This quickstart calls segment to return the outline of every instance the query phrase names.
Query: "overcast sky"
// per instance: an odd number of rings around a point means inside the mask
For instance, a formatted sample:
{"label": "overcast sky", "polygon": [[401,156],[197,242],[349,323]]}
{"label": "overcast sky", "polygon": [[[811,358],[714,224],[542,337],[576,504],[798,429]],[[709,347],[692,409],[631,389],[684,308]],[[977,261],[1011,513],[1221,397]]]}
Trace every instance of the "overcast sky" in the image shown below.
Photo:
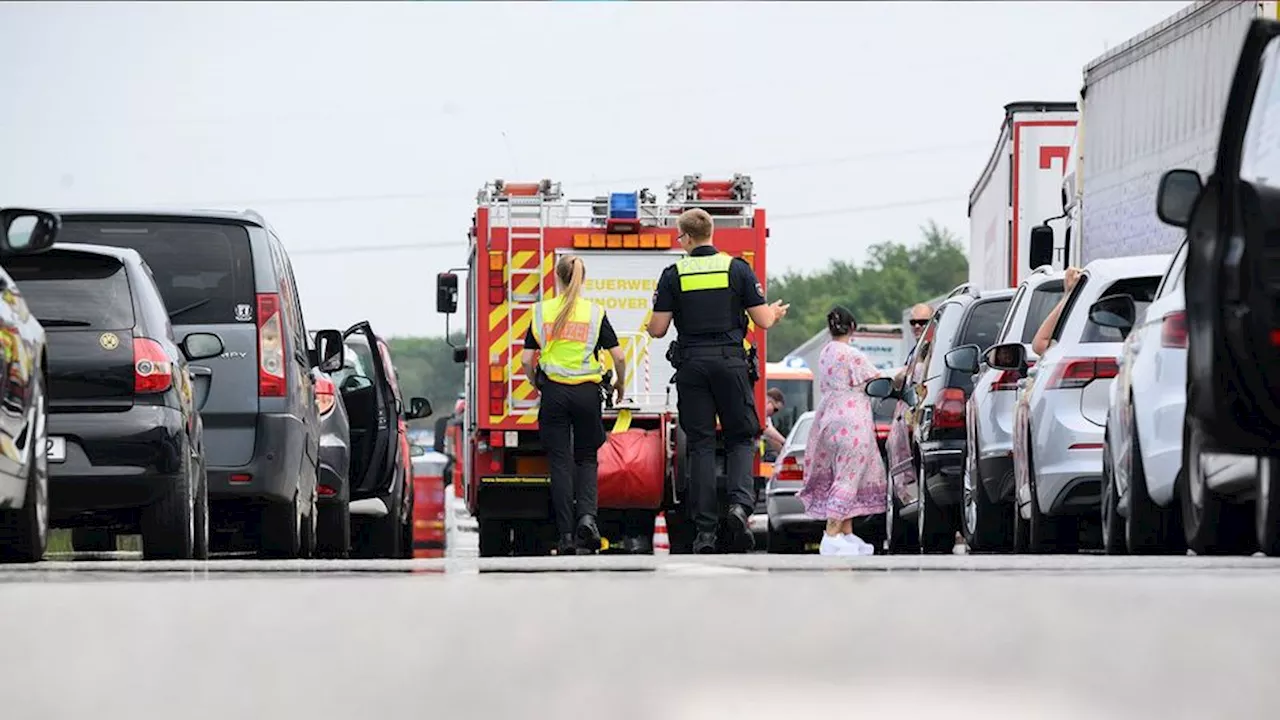
{"label": "overcast sky", "polygon": [[62,3],[0,2],[0,203],[57,206],[182,205],[259,209],[277,229],[291,252],[310,328],[343,327],[366,317],[384,335],[439,334],[444,325],[434,310],[434,273],[465,260],[465,237],[477,189],[489,179],[558,179],[572,196],[664,186],[683,174],[751,173],[760,203],[771,213],[770,268],[814,271],[834,259],[861,261],[869,245],[886,240],[916,242],[921,224],[932,218],[968,242],[966,198],[996,140],[1005,103],[1018,100],[1076,100],[1085,63],[1187,5],[1179,2],[713,3]]}

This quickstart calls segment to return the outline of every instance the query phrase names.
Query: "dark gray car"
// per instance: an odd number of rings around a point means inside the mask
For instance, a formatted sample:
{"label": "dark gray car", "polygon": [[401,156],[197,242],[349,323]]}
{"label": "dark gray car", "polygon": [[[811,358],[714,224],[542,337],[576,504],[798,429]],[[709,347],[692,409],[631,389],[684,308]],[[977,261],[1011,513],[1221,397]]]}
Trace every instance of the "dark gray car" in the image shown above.
{"label": "dark gray car", "polygon": [[215,550],[230,549],[238,538],[270,557],[294,557],[314,550],[321,422],[315,402],[309,341],[290,260],[281,241],[257,212],[72,211],[63,213],[63,241],[127,247],[138,250],[152,270],[178,337],[194,331],[216,333],[225,342],[223,355],[199,363],[210,376],[209,397],[201,412],[205,428],[205,445]]}

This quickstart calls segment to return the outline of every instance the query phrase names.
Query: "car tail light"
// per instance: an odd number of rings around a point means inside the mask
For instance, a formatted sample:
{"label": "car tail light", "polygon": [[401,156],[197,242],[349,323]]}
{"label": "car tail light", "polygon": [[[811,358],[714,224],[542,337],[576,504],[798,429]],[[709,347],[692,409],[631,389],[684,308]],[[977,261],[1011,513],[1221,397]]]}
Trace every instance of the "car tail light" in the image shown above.
{"label": "car tail light", "polygon": [[157,341],[147,338],[134,338],[133,344],[135,395],[161,393],[171,389],[173,380],[171,361],[161,345]]}
{"label": "car tail light", "polygon": [[1048,383],[1047,389],[1079,389],[1084,387],[1095,380],[1114,378],[1118,373],[1118,364],[1114,358],[1071,358],[1058,365]]}
{"label": "car tail light", "polygon": [[876,423],[876,434],[879,441],[887,440],[890,433],[891,427],[889,424],[883,423]]}
{"label": "car tail light", "polygon": [[963,428],[965,423],[965,396],[964,391],[958,388],[944,388],[934,410],[932,422],[933,427],[939,429],[948,429]]}
{"label": "car tail light", "polygon": [[[1009,370],[1003,370],[991,387],[991,391],[1008,391],[1017,390],[1018,386],[1018,382],[1022,377],[1017,371]],[[1028,361],[1027,366],[1029,368],[1034,366],[1034,361]]]}
{"label": "car tail light", "polygon": [[804,479],[803,474],[803,467],[795,456],[787,456],[781,462],[777,469],[776,479],[780,481],[801,481]]}
{"label": "car tail light", "polygon": [[320,497],[333,497],[337,495],[337,490],[333,487],[321,484],[317,486],[317,495]]}
{"label": "car tail light", "polygon": [[266,293],[256,295],[257,306],[258,350],[259,369],[258,378],[258,396],[263,397],[282,397],[286,396],[285,360],[282,322],[279,295],[274,293]]}
{"label": "car tail light", "polygon": [[332,411],[336,403],[335,386],[333,382],[328,378],[324,377],[318,377],[315,382],[314,389],[318,411],[321,416],[325,416]]}
{"label": "car tail light", "polygon": [[1186,348],[1188,334],[1185,311],[1175,311],[1164,315],[1162,320],[1161,346],[1167,348]]}

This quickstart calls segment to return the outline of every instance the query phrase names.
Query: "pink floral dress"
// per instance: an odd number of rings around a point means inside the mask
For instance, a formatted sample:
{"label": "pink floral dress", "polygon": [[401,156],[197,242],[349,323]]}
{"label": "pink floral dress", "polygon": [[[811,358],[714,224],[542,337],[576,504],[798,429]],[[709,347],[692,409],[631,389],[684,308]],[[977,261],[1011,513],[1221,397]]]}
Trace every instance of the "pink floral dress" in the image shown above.
{"label": "pink floral dress", "polygon": [[858,349],[848,344],[833,341],[827,344],[820,355],[818,373],[822,395],[805,450],[804,465],[805,485],[798,495],[809,516],[826,520],[842,520],[882,513],[886,510],[886,471],[877,445],[871,400],[862,389],[866,382],[880,376],[872,362]]}

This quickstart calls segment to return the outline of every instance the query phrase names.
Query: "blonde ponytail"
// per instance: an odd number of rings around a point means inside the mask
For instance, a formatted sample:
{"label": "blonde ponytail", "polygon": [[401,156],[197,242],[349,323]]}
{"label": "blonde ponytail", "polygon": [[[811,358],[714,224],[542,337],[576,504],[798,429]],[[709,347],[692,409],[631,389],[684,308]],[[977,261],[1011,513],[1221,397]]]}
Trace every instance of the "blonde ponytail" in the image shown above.
{"label": "blonde ponytail", "polygon": [[555,320],[550,335],[550,339],[558,338],[562,333],[565,326],[571,317],[576,303],[580,296],[585,276],[585,264],[580,257],[572,255],[564,255],[558,263],[555,270],[557,278],[565,289],[563,303]]}

